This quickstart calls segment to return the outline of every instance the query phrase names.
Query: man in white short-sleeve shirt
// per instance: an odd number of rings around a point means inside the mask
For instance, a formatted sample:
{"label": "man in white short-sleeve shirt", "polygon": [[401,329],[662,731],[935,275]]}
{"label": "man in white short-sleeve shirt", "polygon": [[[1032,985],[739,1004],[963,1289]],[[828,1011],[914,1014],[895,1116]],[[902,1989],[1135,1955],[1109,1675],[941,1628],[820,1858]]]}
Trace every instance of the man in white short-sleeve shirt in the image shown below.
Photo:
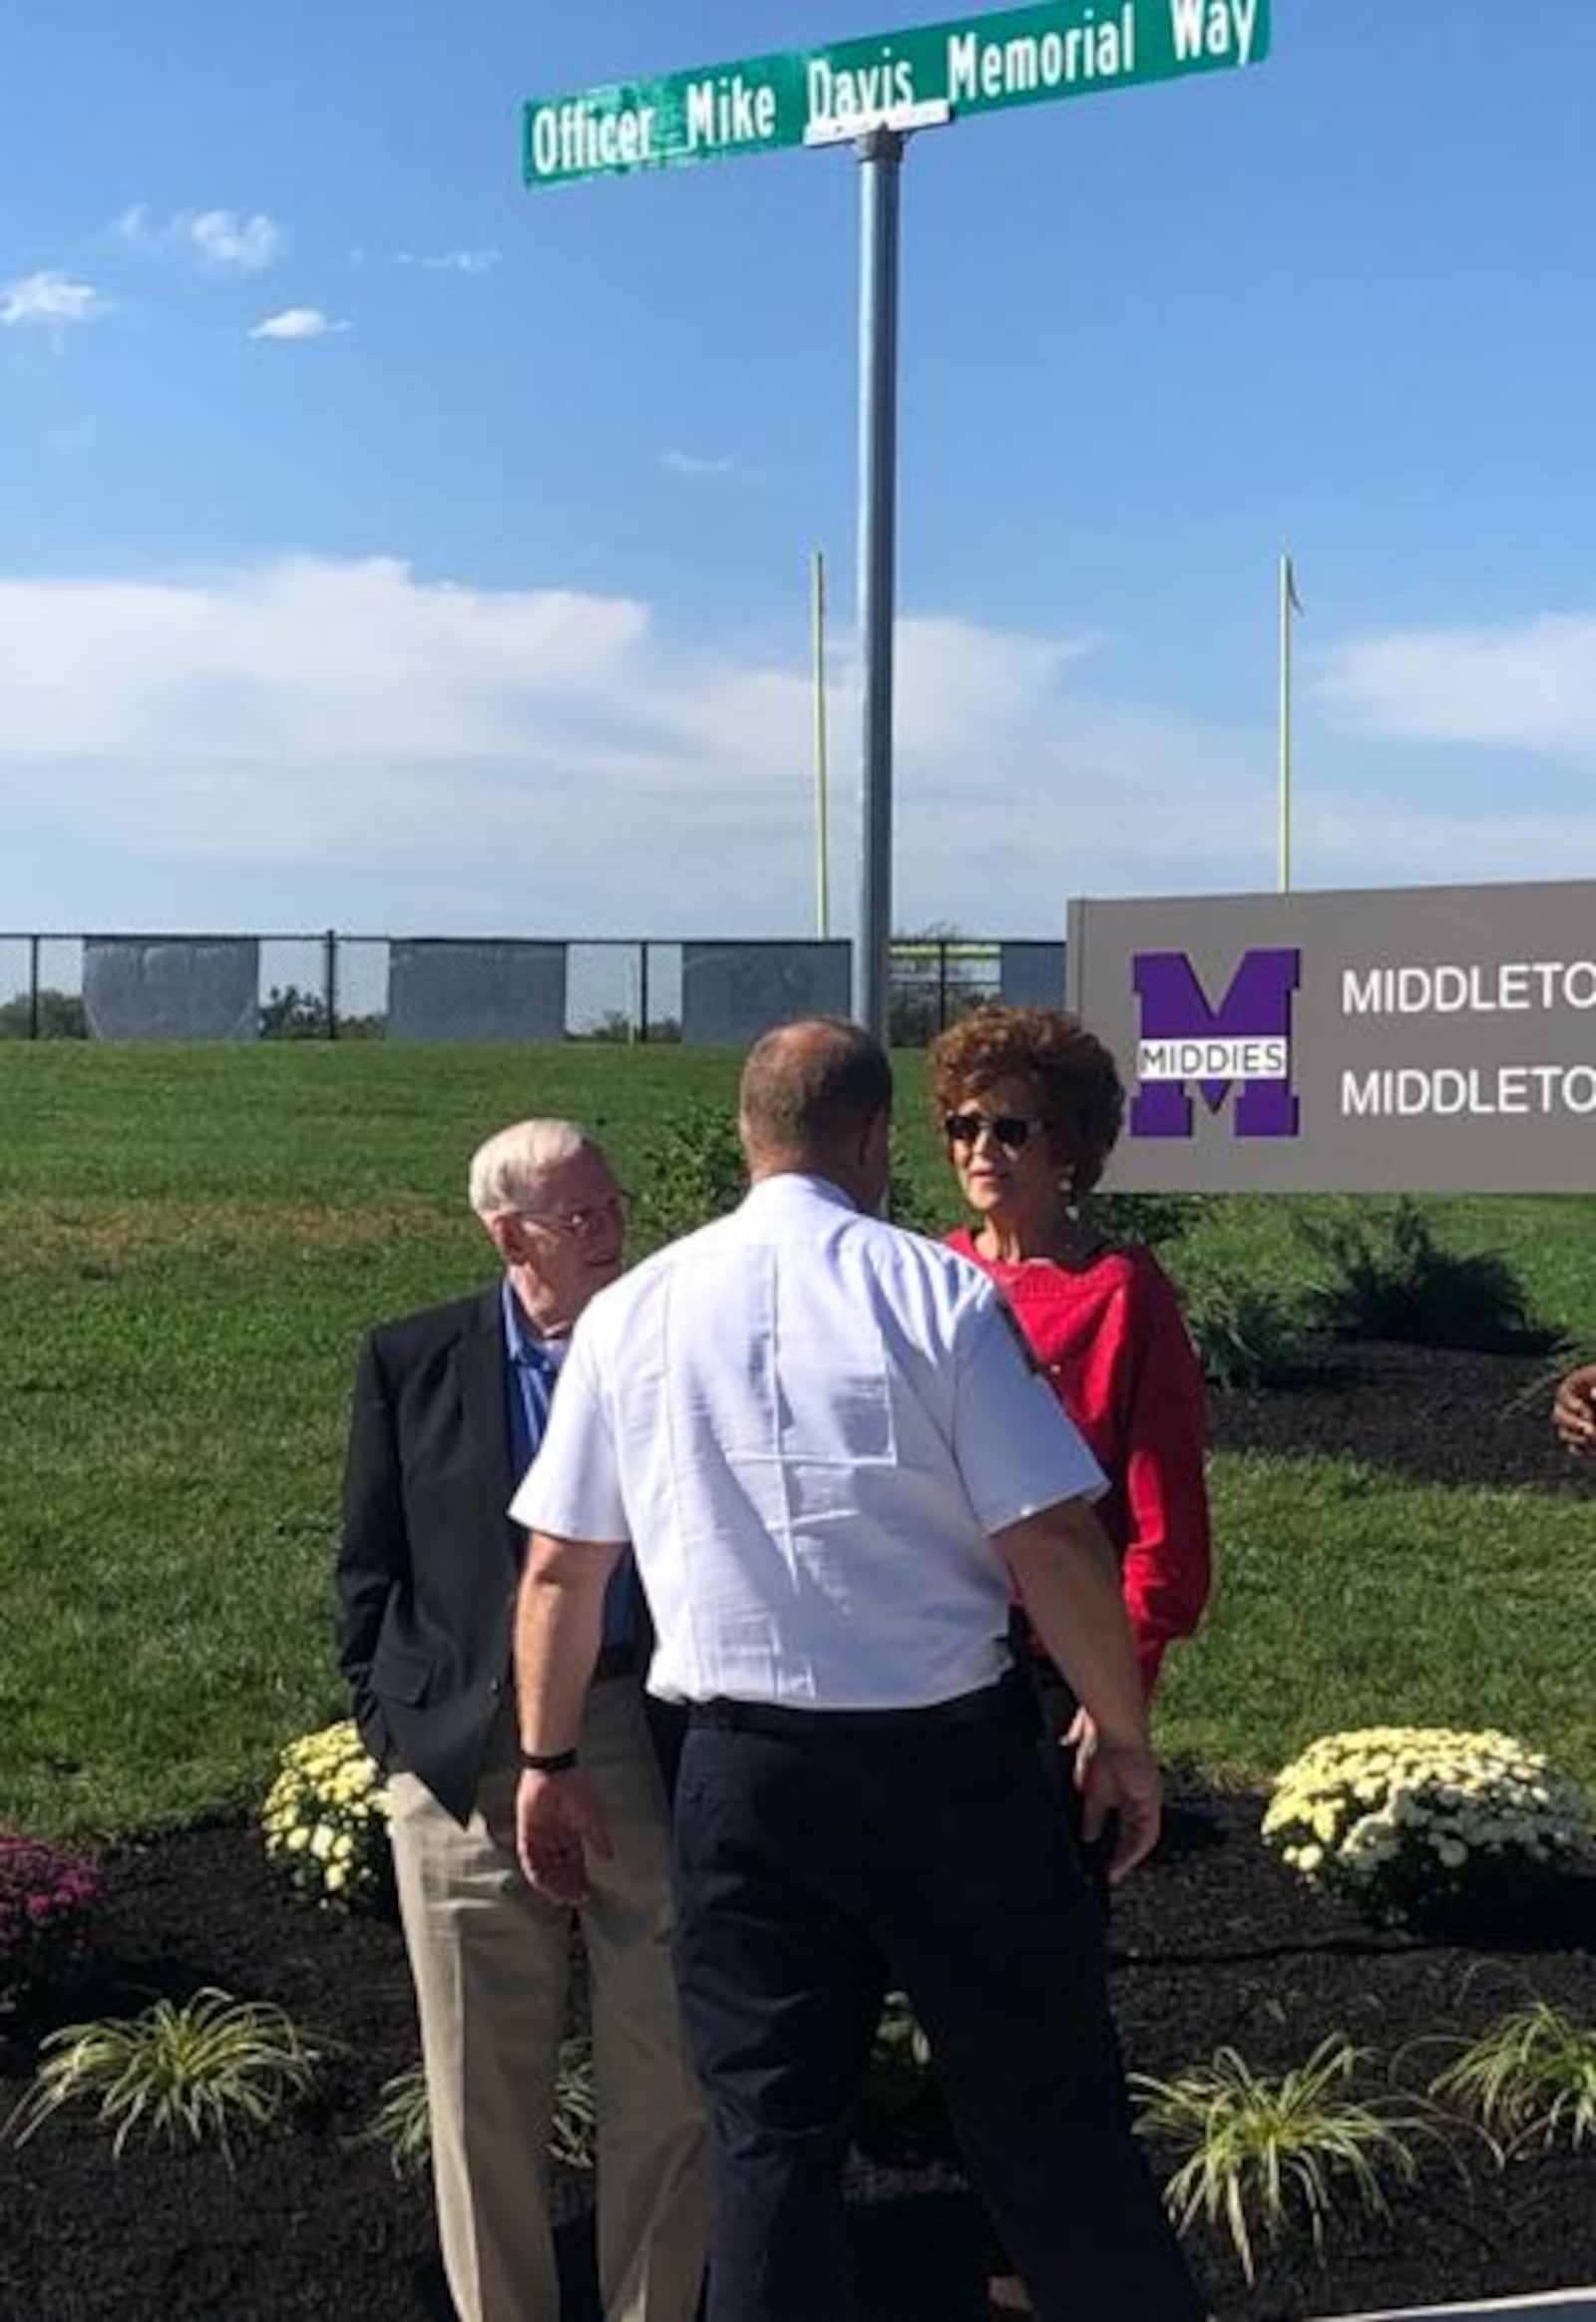
{"label": "man in white short-sleeve shirt", "polygon": [[744,1066],[739,1120],[753,1187],[737,1213],[662,1252],[592,1303],[577,1331],[548,1436],[511,1512],[534,1533],[516,1615],[523,1767],[518,1813],[523,1865],[553,1898],[576,1900],[608,1843],[602,1799],[577,1758],[582,1703],[610,1567],[629,1540],[655,1628],[649,1690],[691,1708],[676,1804],[677,1958],[685,2015],[716,2128],[709,2322],[836,2322],[850,2312],[840,2187],[850,2118],[887,1970],[917,2006],[974,2173],[1040,2314],[1189,2322],[1202,2313],[1130,2131],[1092,1896],[1045,1791],[1028,1713],[1005,1643],[1011,1582],[1091,1720],[1082,1759],[1087,1834],[1117,1818],[1111,1875],[1123,1876],[1156,1841],[1160,1793],[1114,1559],[1089,1507],[1102,1475],[1030,1362],[992,1284],[953,1254],[879,1220],[889,1167],[891,1072],[881,1046],[854,1025],[814,1018],[764,1036]]}

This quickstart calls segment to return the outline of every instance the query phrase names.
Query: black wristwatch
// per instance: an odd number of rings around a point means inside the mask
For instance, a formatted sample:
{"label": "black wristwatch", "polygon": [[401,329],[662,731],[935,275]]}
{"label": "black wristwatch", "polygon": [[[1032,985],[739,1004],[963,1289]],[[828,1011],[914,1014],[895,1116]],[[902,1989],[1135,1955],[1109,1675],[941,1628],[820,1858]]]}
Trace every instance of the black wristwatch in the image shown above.
{"label": "black wristwatch", "polygon": [[579,1750],[575,1746],[562,1750],[542,1752],[521,1748],[520,1761],[523,1769],[548,1774],[559,1774],[575,1768],[579,1761]]}

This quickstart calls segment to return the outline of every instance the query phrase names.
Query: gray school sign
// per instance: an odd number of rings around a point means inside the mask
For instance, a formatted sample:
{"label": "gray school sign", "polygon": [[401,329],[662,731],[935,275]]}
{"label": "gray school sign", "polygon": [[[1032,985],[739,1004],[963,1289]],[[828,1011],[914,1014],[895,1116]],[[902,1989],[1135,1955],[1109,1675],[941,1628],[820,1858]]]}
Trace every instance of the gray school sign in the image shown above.
{"label": "gray school sign", "polygon": [[1068,927],[1068,1002],[1117,1055],[1127,1088],[1127,1118],[1108,1183],[1120,1190],[1596,1191],[1596,883],[1563,883],[1070,904]]}

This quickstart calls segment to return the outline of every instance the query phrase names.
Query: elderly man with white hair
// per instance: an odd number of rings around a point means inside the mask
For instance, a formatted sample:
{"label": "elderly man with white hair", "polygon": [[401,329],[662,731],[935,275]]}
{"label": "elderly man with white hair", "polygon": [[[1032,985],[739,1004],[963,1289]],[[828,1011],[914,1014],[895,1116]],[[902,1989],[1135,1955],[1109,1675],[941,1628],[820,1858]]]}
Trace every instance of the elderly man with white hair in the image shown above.
{"label": "elderly man with white hair", "polygon": [[[413,1314],[371,1332],[360,1354],[348,1449],[337,1582],[339,1651],[363,1739],[390,1775],[392,1853],[421,2026],[440,2237],[449,2288],[461,2322],[556,2322],[561,2306],[548,2196],[548,2154],[559,2049],[566,2019],[571,1913],[532,1891],[517,1862],[515,1808],[519,1773],[510,1627],[524,1540],[505,1512],[516,1482],[536,1460],[570,1331],[591,1298],[621,1271],[625,1201],[603,1152],[572,1122],[528,1119],[488,1139],[471,1163],[470,1202],[502,1261],[501,1275],[480,1295]],[[702,2100],[684,2046],[671,1967],[667,1810],[639,1683],[635,1581],[623,1563],[608,1588],[598,1668],[582,1727],[588,1762],[602,1768],[613,1845],[579,1910],[589,1965],[598,2103],[599,2283],[605,2322],[689,2322],[697,2307],[707,2229],[707,2155]]]}

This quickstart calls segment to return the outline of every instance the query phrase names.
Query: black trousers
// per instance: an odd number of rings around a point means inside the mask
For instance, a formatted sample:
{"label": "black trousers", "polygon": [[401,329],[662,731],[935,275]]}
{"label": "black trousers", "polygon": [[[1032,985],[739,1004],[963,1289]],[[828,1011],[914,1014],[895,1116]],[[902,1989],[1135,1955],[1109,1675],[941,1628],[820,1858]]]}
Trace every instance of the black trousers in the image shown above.
{"label": "black trousers", "polygon": [[[1076,1752],[1065,1740],[1078,1706],[1071,1689],[1049,1662],[1043,1662],[1027,1650],[1018,1668],[1031,1690],[1035,1711],[1035,1743],[1046,1790],[1067,1844],[1074,1850],[1106,1931],[1111,1898],[1107,1870],[1112,1838],[1111,1828],[1088,1846],[1083,1834],[1083,1803],[1074,1781]],[[984,2216],[981,2245],[989,2277],[1005,2276],[1018,2272],[989,2214]]]}
{"label": "black trousers", "polygon": [[968,2164],[1044,2322],[1199,2322],[1204,2312],[1130,2128],[1123,2073],[1106,1994],[1099,1913],[1045,1786],[1023,1689],[998,1688],[966,1721],[830,1722],[823,1713],[792,1713],[772,1727],[695,1720],[684,1748],[675,1812],[679,1974],[688,2031],[711,2107],[715,2163],[708,2322],[846,2322],[853,2308],[840,2184],[854,2105],[879,2011],[883,1960],[920,2015]]}

